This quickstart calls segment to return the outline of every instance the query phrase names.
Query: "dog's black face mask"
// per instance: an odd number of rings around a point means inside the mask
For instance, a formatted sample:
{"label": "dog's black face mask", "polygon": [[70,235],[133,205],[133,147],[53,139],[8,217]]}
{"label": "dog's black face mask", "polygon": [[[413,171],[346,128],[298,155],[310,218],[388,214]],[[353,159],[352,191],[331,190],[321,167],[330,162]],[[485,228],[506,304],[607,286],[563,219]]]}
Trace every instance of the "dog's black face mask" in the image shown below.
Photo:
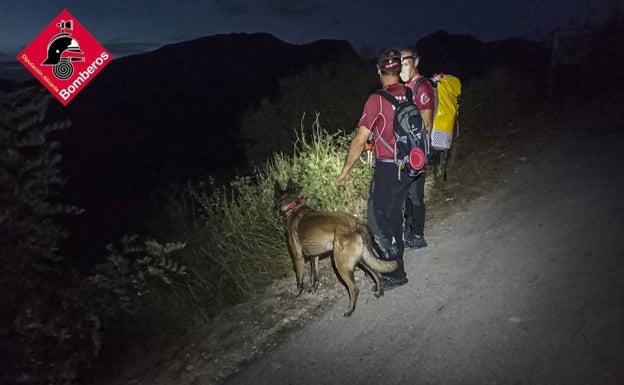
{"label": "dog's black face mask", "polygon": [[291,210],[300,205],[305,204],[305,200],[298,195],[298,188],[290,178],[289,180],[286,189],[282,191],[281,185],[276,180],[274,190],[274,213],[278,218],[282,218]]}

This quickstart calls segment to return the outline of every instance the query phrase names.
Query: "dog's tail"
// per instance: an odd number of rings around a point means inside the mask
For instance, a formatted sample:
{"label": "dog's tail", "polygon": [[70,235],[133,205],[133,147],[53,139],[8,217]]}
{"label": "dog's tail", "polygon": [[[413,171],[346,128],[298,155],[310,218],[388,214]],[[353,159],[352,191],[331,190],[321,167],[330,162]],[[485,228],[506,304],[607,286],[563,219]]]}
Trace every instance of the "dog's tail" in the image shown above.
{"label": "dog's tail", "polygon": [[398,261],[388,261],[380,259],[375,249],[370,235],[368,229],[365,225],[361,225],[363,226],[358,226],[358,229],[362,238],[364,248],[362,258],[364,263],[369,267],[379,273],[383,274],[392,272],[398,268]]}

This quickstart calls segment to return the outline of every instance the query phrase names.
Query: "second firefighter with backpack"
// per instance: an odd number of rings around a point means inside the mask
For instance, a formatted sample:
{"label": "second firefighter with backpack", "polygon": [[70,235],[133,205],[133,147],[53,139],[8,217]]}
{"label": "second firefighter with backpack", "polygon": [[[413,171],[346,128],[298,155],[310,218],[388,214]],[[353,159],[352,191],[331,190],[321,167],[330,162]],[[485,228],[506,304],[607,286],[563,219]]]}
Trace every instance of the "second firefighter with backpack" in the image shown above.
{"label": "second firefighter with backpack", "polygon": [[[412,92],[414,104],[418,107],[428,137],[433,129],[433,120],[435,105],[435,95],[433,86],[427,77],[421,75],[418,70],[418,66],[420,59],[414,49],[403,49],[401,52],[401,62],[402,66],[400,76],[401,79],[404,83]],[[426,168],[423,168],[422,172],[417,175],[415,180],[410,186],[408,190],[408,196],[405,202],[405,220],[403,236],[406,248],[419,248],[426,247],[427,243],[424,236],[424,229],[426,213],[425,199],[424,195],[425,191]]]}

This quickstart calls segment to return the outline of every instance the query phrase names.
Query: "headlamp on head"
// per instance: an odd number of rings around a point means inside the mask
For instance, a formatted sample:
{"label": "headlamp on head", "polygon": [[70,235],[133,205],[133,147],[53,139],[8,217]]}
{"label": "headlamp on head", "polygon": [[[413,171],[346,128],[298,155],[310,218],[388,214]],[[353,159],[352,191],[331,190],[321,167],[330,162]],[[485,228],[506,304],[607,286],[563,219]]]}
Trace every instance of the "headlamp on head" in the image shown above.
{"label": "headlamp on head", "polygon": [[411,55],[402,56],[401,58],[401,62],[403,62],[405,60],[410,59],[414,60],[418,58],[419,57],[415,54],[411,54]]}
{"label": "headlamp on head", "polygon": [[377,63],[377,69],[382,70],[389,70],[395,68],[397,68],[401,66],[401,58],[397,56],[398,57],[392,57],[379,59]]}

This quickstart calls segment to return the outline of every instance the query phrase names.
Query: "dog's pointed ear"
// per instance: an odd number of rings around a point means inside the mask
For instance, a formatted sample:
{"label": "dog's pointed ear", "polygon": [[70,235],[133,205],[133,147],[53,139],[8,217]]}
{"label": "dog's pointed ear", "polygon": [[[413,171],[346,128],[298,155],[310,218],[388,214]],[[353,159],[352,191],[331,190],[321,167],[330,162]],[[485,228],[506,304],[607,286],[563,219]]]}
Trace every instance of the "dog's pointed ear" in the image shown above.
{"label": "dog's pointed ear", "polygon": [[274,197],[277,198],[281,197],[282,196],[284,192],[281,187],[280,183],[276,180],[274,186]]}
{"label": "dog's pointed ear", "polygon": [[297,187],[292,179],[293,178],[289,178],[285,192],[286,191],[293,192],[293,193],[297,192]]}

